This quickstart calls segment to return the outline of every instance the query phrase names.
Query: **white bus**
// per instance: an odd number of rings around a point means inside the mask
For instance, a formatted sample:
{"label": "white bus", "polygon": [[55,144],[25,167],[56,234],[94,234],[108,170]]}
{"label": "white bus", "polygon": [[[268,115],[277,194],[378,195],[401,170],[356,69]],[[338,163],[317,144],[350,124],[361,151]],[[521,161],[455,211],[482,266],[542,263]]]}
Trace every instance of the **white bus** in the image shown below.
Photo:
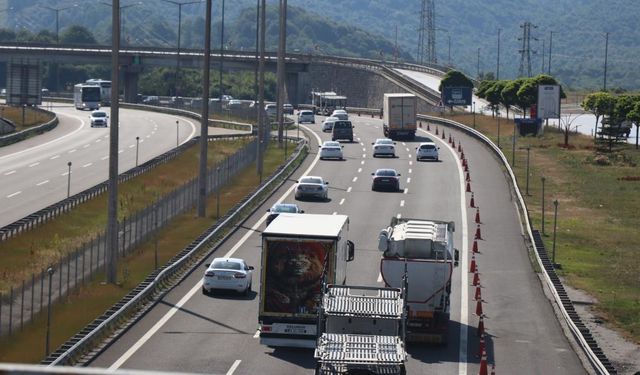
{"label": "white bus", "polygon": [[81,84],[83,83],[74,85],[74,100],[75,108],[82,110],[87,109],[92,110],[96,110],[100,108],[101,89],[98,85]]}
{"label": "white bus", "polygon": [[100,86],[101,98],[101,105],[109,106],[111,102],[111,87],[112,85],[110,80],[96,79],[87,79],[86,84],[96,85]]}

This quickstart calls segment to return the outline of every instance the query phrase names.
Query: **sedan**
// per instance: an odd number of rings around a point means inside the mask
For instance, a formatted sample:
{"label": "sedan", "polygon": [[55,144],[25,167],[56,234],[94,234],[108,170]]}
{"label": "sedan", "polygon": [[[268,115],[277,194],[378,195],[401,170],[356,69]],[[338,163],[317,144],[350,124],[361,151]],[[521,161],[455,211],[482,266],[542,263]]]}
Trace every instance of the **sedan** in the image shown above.
{"label": "sedan", "polygon": [[348,114],[346,111],[346,110],[341,109],[337,109],[332,112],[331,117],[335,117],[341,120],[348,120]]}
{"label": "sedan", "polygon": [[373,144],[372,142],[373,148],[373,157],[382,156],[389,156],[394,157],[396,156],[395,151],[395,143],[390,139],[386,138],[377,139]]}
{"label": "sedan", "polygon": [[432,142],[422,142],[416,149],[416,160],[419,161],[423,159],[431,159],[437,161],[439,160],[438,150],[439,148]]}
{"label": "sedan", "polygon": [[315,198],[324,200],[328,200],[328,182],[324,181],[323,177],[315,176],[303,176],[297,183],[295,190],[295,199],[298,200],[305,198]]}
{"label": "sedan", "polygon": [[299,206],[295,204],[280,203],[276,203],[267,211],[269,214],[266,219],[266,223],[267,227],[280,213],[304,213],[304,210],[301,210]]}
{"label": "sedan", "polygon": [[399,181],[401,175],[393,169],[379,169],[374,173],[372,173],[373,178],[372,183],[372,191],[382,190],[386,190],[399,191],[400,189]]}
{"label": "sedan", "polygon": [[286,103],[284,104],[283,105],[283,112],[284,114],[288,114],[293,115],[294,111],[293,105]]}
{"label": "sedan", "polygon": [[315,117],[313,111],[309,110],[303,110],[299,112],[298,117],[298,123],[302,123],[305,122],[315,124]]}
{"label": "sedan", "polygon": [[339,120],[338,118],[334,117],[329,117],[325,119],[322,125],[322,131],[325,132],[332,132],[334,123]]}
{"label": "sedan", "polygon": [[108,116],[106,112],[102,111],[93,111],[90,116],[90,119],[91,127],[107,127],[108,125]]}
{"label": "sedan", "polygon": [[339,142],[335,141],[326,141],[320,146],[320,153],[319,157],[321,160],[328,159],[337,159],[342,160],[344,159],[343,154],[342,148],[343,148]]}
{"label": "sedan", "polygon": [[244,260],[239,258],[215,258],[212,263],[206,264],[207,268],[204,275],[202,290],[203,294],[207,295],[218,289],[229,290],[235,291],[246,295],[251,292],[252,282],[252,276],[253,266],[248,266]]}

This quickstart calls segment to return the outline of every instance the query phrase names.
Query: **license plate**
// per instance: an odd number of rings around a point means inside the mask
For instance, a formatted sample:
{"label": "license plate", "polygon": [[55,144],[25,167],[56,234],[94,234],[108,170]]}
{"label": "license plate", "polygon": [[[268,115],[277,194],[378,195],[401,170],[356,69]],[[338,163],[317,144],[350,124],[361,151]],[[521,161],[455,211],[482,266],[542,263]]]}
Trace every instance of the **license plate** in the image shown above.
{"label": "license plate", "polygon": [[229,276],[218,276],[218,279],[221,280],[230,280],[233,278]]}
{"label": "license plate", "polygon": [[307,332],[305,327],[303,326],[297,326],[287,325],[284,330],[285,333],[300,334],[306,334]]}

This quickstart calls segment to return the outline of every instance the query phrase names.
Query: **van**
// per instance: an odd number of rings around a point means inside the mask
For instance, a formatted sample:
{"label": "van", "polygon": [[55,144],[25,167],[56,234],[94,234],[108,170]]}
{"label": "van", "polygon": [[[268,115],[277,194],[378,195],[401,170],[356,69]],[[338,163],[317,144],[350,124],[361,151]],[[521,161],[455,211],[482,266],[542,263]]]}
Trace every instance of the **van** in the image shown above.
{"label": "van", "polygon": [[265,111],[268,117],[271,118],[275,118],[277,115],[277,108],[276,104],[266,104],[265,107]]}
{"label": "van", "polygon": [[353,126],[351,121],[339,120],[334,122],[332,132],[332,140],[335,141],[341,139],[347,139],[351,142],[353,142]]}

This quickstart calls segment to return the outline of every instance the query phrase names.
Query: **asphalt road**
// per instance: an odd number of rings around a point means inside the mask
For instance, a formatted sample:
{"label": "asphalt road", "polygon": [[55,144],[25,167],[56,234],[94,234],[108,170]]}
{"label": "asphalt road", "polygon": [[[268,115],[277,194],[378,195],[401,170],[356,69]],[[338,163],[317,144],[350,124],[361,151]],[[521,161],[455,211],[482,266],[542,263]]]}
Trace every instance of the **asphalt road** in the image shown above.
{"label": "asphalt road", "polygon": [[[379,230],[387,226],[391,217],[396,216],[452,220],[456,222],[455,244],[461,253],[461,265],[454,270],[449,343],[445,346],[412,346],[408,348],[410,358],[407,366],[409,374],[476,374],[479,367],[477,325],[469,268],[469,251],[475,231],[475,210],[468,209],[469,194],[464,192],[464,175],[455,152],[442,140],[431,135],[441,148],[441,162],[415,162],[415,146],[429,134],[421,130],[417,139],[411,142],[396,142],[397,159],[372,158],[371,142],[382,136],[381,121],[377,119],[353,117],[357,142],[344,144],[345,161],[318,161],[316,153],[318,140],[328,140],[330,136],[321,132],[319,116],[315,125],[307,125],[311,132],[311,154],[292,179],[304,174],[321,175],[330,182],[329,202],[298,202],[307,213],[346,214],[350,217],[350,237],[356,245],[356,258],[348,267],[347,284],[380,285],[377,240]],[[204,264],[173,290],[144,317],[91,364],[98,367],[226,374],[312,374],[314,366],[312,350],[261,347],[257,334],[260,246],[259,230],[264,228],[265,210],[277,201],[293,202],[292,181],[282,186],[244,225],[255,230],[240,229],[213,255],[242,257],[257,268],[253,277],[253,293],[247,297],[229,295],[204,296],[200,291]],[[579,374],[586,373],[564,335],[529,261],[518,221],[518,216],[502,171],[486,148],[456,132],[455,137],[462,140],[470,166],[471,185],[481,210],[483,238],[477,260],[481,273],[483,304],[488,337],[487,348],[490,362],[496,362],[496,374]],[[401,193],[371,192],[371,173],[378,167],[392,167],[402,174]]]}
{"label": "asphalt road", "polygon": [[[0,227],[6,225],[67,197],[67,190],[69,185],[71,196],[108,179],[108,160],[109,128],[90,128],[89,113],[77,110],[70,104],[56,103],[47,108],[57,113],[60,120],[59,125],[51,131],[5,147],[0,148],[0,206],[2,210],[0,217]],[[175,147],[178,138],[180,145],[199,134],[199,123],[192,119],[145,111],[120,109],[120,122],[119,173],[135,167],[137,150],[139,165]],[[222,134],[235,131],[218,128],[210,128],[209,134]],[[68,162],[72,163],[70,180]],[[136,137],[140,138],[136,148]]]}

